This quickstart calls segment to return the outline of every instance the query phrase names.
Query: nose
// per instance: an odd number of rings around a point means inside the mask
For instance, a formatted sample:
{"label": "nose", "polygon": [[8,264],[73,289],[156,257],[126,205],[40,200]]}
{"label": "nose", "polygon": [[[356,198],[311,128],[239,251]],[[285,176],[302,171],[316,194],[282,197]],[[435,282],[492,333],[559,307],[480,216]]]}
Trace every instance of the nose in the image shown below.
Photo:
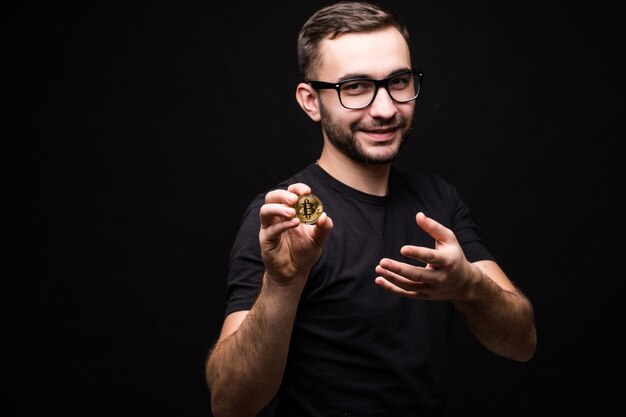
{"label": "nose", "polygon": [[383,86],[379,86],[376,96],[374,100],[369,107],[369,112],[371,117],[376,118],[389,119],[395,116],[398,110],[393,100],[387,91]]}

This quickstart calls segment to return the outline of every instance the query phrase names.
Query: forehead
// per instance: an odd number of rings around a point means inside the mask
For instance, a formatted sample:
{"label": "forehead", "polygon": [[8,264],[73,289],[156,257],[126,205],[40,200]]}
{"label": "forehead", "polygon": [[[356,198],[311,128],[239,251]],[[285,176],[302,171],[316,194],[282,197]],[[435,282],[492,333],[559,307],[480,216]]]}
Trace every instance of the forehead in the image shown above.
{"label": "forehead", "polygon": [[364,33],[350,33],[341,35],[334,39],[324,39],[320,44],[320,49],[322,61],[318,74],[319,79],[332,82],[348,74],[358,74],[376,78],[383,78],[396,70],[411,67],[409,47],[401,33],[392,27],[376,31]]}

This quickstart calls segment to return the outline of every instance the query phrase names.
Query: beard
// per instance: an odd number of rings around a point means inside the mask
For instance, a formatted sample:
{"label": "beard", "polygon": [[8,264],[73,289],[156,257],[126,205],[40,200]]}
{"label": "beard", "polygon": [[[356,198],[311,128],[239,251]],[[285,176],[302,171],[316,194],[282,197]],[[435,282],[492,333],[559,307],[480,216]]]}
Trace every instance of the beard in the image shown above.
{"label": "beard", "polygon": [[[392,162],[398,154],[401,147],[405,144],[411,130],[411,121],[404,118],[397,112],[393,119],[382,121],[376,120],[369,124],[357,122],[347,127],[345,127],[333,119],[331,115],[320,101],[320,123],[330,142],[341,152],[355,162],[369,164],[384,164]],[[385,127],[397,127],[401,132],[400,144],[384,153],[374,154],[367,153],[360,143],[355,139],[355,131],[373,129]]]}

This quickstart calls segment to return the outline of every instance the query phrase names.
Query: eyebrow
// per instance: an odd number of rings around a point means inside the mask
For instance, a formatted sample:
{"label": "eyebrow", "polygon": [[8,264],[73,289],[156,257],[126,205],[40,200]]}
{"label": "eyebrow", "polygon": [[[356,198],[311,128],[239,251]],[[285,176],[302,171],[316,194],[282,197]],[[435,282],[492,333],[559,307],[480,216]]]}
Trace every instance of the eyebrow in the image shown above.
{"label": "eyebrow", "polygon": [[[368,75],[364,73],[349,73],[340,77],[337,82],[340,82],[348,80],[357,79],[374,79]],[[385,78],[404,72],[409,71],[412,69],[409,67],[403,67],[405,68],[400,68],[393,71],[383,78]]]}

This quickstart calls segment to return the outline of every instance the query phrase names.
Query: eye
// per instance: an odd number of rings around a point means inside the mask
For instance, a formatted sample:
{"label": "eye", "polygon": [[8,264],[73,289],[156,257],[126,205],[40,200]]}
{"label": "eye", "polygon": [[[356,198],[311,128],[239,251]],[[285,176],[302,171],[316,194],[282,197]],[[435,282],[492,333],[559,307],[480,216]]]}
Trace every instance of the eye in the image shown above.
{"label": "eye", "polygon": [[412,74],[401,74],[394,77],[389,80],[389,88],[395,89],[398,90],[406,88],[411,84],[412,78]]}
{"label": "eye", "polygon": [[342,85],[341,90],[342,94],[354,95],[358,95],[368,93],[372,91],[374,85],[371,81],[365,80],[353,80],[355,81],[350,81]]}

